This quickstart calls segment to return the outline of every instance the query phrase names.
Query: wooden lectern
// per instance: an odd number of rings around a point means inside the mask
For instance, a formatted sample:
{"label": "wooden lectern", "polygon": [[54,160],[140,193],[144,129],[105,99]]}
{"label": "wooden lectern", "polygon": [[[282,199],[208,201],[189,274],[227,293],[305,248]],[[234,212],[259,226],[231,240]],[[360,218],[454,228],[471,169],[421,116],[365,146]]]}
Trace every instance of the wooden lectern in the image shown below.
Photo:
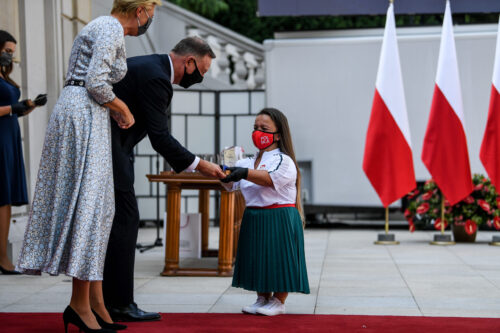
{"label": "wooden lectern", "polygon": [[[181,173],[177,174],[171,171],[165,171],[157,175],[147,175],[150,182],[161,182],[167,185],[167,201],[166,205],[167,215],[165,260],[165,266],[161,275],[166,276],[232,276],[234,232],[234,213],[235,193],[226,191],[217,179],[209,178],[204,176],[199,173]],[[195,189],[199,190],[199,211],[202,217],[202,251],[206,256],[217,252],[208,248],[209,206],[209,190],[217,190],[221,191],[220,205],[220,229],[218,259],[218,265],[217,269],[204,268],[179,268],[179,239],[180,227],[181,189]]]}

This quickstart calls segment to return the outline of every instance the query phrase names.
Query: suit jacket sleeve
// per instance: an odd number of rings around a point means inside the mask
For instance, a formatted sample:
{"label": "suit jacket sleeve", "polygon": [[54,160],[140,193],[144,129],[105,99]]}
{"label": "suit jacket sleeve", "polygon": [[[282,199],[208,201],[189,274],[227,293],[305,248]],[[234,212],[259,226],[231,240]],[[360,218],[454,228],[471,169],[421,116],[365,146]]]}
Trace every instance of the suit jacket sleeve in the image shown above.
{"label": "suit jacket sleeve", "polygon": [[193,154],[186,149],[170,134],[167,123],[168,120],[166,111],[172,99],[173,91],[171,84],[165,80],[159,78],[157,79],[149,80],[146,85],[141,88],[138,95],[140,106],[139,110],[144,116],[147,133],[153,148],[166,159],[176,172],[181,172],[191,165],[195,158]]}

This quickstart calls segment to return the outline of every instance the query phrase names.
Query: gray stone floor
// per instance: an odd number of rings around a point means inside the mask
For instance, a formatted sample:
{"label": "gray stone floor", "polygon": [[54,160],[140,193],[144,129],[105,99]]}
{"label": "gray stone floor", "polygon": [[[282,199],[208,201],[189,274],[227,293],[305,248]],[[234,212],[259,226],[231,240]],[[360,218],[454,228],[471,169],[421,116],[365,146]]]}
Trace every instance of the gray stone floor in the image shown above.
{"label": "gray stone floor", "polygon": [[[373,230],[331,230],[306,230],[305,237],[307,262],[311,291],[311,295],[291,294],[287,302],[287,313],[318,314],[399,315],[420,316],[500,317],[500,247],[487,245],[494,233],[480,231],[476,244],[462,244],[444,247],[428,245],[435,232],[420,232],[394,231],[401,244],[397,246],[382,246],[373,244],[379,231]],[[253,293],[230,287],[231,278],[175,277],[161,277],[159,273],[163,267],[163,248],[157,248],[143,253],[137,253],[135,288],[136,302],[146,310],[164,312],[239,312],[242,306],[253,302],[256,297]],[[71,280],[67,277],[4,276],[0,275],[0,312],[62,312],[69,301]],[[141,229],[140,241],[149,242],[155,239],[155,229]],[[217,244],[218,230],[211,227],[210,244]],[[204,261],[203,265],[214,265],[215,261],[209,259]]]}

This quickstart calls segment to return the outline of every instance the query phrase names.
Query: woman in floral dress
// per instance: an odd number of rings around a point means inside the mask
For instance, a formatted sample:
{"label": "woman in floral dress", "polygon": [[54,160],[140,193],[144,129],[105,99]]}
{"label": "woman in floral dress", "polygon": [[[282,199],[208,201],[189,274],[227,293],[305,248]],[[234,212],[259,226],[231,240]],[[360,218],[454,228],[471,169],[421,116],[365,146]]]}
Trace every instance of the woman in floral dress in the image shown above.
{"label": "woman in floral dress", "polygon": [[40,274],[44,272],[54,275],[61,273],[73,277],[72,299],[63,316],[65,326],[71,323],[88,332],[109,332],[106,328],[117,330],[126,326],[113,323],[104,305],[102,294],[103,268],[108,239],[114,214],[114,201],[110,133],[110,114],[121,128],[130,128],[134,123],[134,118],[125,103],[116,97],[112,90],[112,84],[121,80],[127,72],[124,35],[137,36],[145,32],[152,20],[156,4],[161,4],[161,0],[115,0],[110,16],[98,17],[85,26],[77,36],[72,48],[65,85],[51,115],[46,134],[34,196],[23,245],[16,269],[24,274]]}

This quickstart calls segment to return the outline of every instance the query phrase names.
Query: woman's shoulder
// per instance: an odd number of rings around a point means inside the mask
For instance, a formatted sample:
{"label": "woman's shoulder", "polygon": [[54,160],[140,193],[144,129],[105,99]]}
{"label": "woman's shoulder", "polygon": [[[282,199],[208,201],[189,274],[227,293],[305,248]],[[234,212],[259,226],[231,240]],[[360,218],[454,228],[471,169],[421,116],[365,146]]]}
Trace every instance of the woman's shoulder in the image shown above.
{"label": "woman's shoulder", "polygon": [[111,16],[107,15],[105,16],[100,16],[94,19],[87,24],[82,31],[91,32],[95,32],[107,34],[121,34],[123,37],[123,28],[118,20]]}
{"label": "woman's shoulder", "polygon": [[121,26],[120,22],[115,18],[113,16],[107,15],[102,15],[104,16],[99,16],[95,18],[88,23],[89,26],[100,25],[111,25],[116,26],[120,25]]}
{"label": "woman's shoulder", "polygon": [[275,160],[280,160],[284,161],[288,163],[290,162],[293,163],[293,161],[291,157],[280,150],[275,150],[277,151],[272,152],[268,158]]}
{"label": "woman's shoulder", "polygon": [[280,153],[280,155],[283,159],[284,161],[285,159],[286,163],[290,163],[294,164],[293,159],[288,155],[284,153]]}
{"label": "woman's shoulder", "polygon": [[285,165],[287,170],[289,167],[293,167],[294,170],[295,168],[295,164],[292,158],[288,155],[280,151],[275,153],[274,153],[270,156],[272,168],[271,171],[275,171]]}
{"label": "woman's shoulder", "polygon": [[13,85],[4,78],[2,77],[0,77],[0,86],[8,87],[13,86]]}

